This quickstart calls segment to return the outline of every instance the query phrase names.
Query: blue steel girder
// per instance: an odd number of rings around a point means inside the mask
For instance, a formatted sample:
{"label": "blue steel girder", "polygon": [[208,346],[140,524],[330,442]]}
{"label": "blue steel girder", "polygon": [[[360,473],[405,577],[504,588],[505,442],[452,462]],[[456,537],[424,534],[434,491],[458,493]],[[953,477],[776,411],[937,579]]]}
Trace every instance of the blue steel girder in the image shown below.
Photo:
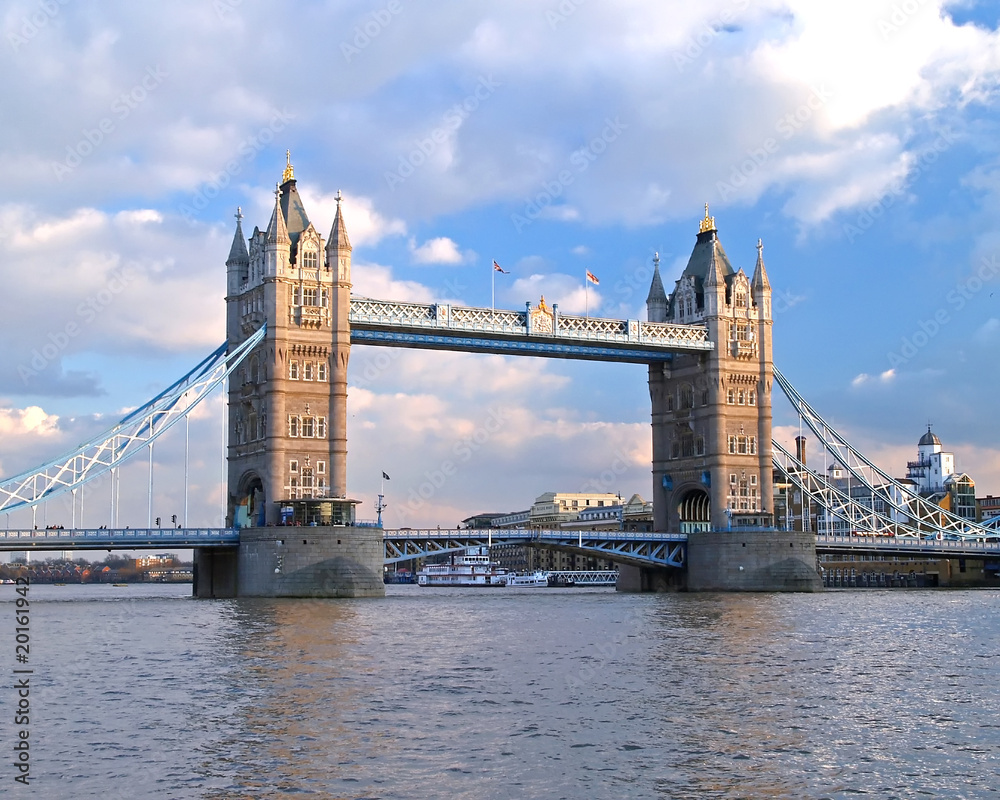
{"label": "blue steel girder", "polygon": [[240,538],[238,529],[220,528],[166,528],[115,528],[109,529],[77,529],[13,530],[0,531],[0,551],[98,549],[153,549],[169,547],[183,548],[234,547],[238,545]]}
{"label": "blue steel girder", "polygon": [[816,534],[816,549],[818,554],[835,553],[860,553],[892,555],[920,554],[934,556],[940,558],[1000,558],[1000,541],[993,539],[974,540],[966,538],[940,539],[932,538],[920,539],[911,537],[863,536],[824,534]]}
{"label": "blue steel girder", "polygon": [[526,338],[511,340],[481,338],[444,333],[434,334],[351,328],[351,343],[429,349],[453,350],[506,355],[522,355],[571,359],[644,364],[672,360],[674,353],[661,349],[642,349],[608,346],[597,343],[576,343],[545,341]]}
{"label": "blue steel girder", "polygon": [[672,534],[588,531],[577,532],[546,530],[489,529],[483,530],[449,531],[427,530],[393,531],[387,530],[383,532],[384,556],[386,564],[460,551],[468,547],[513,544],[552,548],[585,555],[604,558],[620,563],[643,567],[659,567],[682,568],[685,564],[687,538],[685,534]]}

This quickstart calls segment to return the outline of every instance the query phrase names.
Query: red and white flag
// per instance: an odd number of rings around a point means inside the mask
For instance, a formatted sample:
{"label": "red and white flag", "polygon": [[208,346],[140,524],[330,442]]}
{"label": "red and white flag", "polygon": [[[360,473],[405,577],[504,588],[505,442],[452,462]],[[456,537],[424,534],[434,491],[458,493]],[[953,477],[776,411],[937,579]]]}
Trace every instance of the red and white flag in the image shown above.
{"label": "red and white flag", "polygon": [[509,271],[502,269],[496,261],[494,259],[493,264],[493,266],[494,270],[503,274],[509,274]]}
{"label": "red and white flag", "polygon": [[586,280],[591,283],[598,285],[599,281],[597,277],[592,273],[588,270],[586,273]]}

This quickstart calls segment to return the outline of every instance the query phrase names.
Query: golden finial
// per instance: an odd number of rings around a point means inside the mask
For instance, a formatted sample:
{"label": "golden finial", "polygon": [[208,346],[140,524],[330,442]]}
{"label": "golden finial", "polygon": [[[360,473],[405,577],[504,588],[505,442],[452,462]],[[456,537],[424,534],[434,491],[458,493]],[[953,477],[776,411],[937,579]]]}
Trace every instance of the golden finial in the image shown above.
{"label": "golden finial", "polygon": [[293,167],[290,161],[290,150],[286,150],[286,166],[284,172],[283,171],[282,183],[294,180],[294,176]]}
{"label": "golden finial", "polygon": [[540,300],[539,309],[544,312],[548,313],[548,308],[543,295],[541,295]]}
{"label": "golden finial", "polygon": [[709,216],[709,204],[705,202],[705,217],[701,222],[699,228],[699,233],[717,230],[715,225],[714,218]]}

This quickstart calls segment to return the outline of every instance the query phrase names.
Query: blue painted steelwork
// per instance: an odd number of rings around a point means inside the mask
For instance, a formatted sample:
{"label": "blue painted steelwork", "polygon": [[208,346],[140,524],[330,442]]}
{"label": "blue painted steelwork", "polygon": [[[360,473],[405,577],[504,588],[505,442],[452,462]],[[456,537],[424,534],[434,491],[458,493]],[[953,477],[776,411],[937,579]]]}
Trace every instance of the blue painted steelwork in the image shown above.
{"label": "blue painted steelwork", "polygon": [[385,330],[367,330],[351,329],[351,344],[376,344],[392,346],[455,350],[470,352],[516,355],[533,355],[558,358],[646,364],[654,362],[669,361],[673,358],[673,352],[666,349],[646,350],[606,347],[597,342],[591,343],[543,342],[524,339],[512,340],[476,338],[449,333],[431,334],[419,334]]}
{"label": "blue painted steelwork", "polygon": [[714,349],[705,325],[648,322],[561,314],[556,306],[526,304],[524,312],[437,304],[407,303],[352,297],[349,318],[352,343],[520,355],[641,363],[667,361],[677,352],[705,352]]}
{"label": "blue painted steelwork", "polygon": [[384,563],[388,564],[463,550],[468,547],[507,544],[525,544],[533,546],[544,546],[611,560],[615,562],[647,567],[683,567],[685,562],[687,534],[677,534],[624,532],[496,529],[450,531],[432,530],[388,530],[383,533]]}
{"label": "blue painted steelwork", "polygon": [[932,555],[942,558],[975,557],[1000,557],[1000,541],[993,539],[976,540],[968,538],[941,539],[931,538],[864,536],[816,534],[816,549],[819,554],[852,552],[875,553],[890,555],[919,554]]}
{"label": "blue painted steelwork", "polygon": [[181,529],[140,528],[112,529],[80,529],[16,530],[0,531],[0,551],[35,550],[112,549],[155,549],[167,547],[183,548],[224,547],[238,546],[240,538],[238,529],[193,528]]}
{"label": "blue painted steelwork", "polygon": [[263,326],[231,352],[227,353],[228,344],[224,343],[189,372],[147,403],[126,415],[112,428],[81,445],[74,451],[34,469],[0,481],[0,512],[7,513],[19,508],[28,508],[67,491],[75,490],[86,482],[120,466],[123,462],[151,443],[184,417],[219,385],[264,338],[267,326]]}

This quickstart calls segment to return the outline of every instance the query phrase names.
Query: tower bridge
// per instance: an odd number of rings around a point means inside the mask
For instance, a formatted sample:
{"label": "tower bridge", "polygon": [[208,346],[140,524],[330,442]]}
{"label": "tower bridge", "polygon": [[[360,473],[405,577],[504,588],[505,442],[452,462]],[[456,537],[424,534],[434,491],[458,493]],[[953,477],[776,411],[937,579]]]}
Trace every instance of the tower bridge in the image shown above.
{"label": "tower bridge", "polygon": [[[151,401],[69,455],[0,483],[0,512],[32,507],[110,471],[112,478],[112,531],[11,531],[0,537],[0,549],[95,547],[193,546],[196,560],[195,593],[200,596],[354,596],[382,594],[382,563],[450,549],[479,531],[419,536],[359,522],[347,488],[348,366],[352,344],[624,362],[646,365],[651,403],[653,535],[553,531],[497,532],[504,539],[610,557],[620,565],[619,589],[759,590],[812,591],[822,588],[816,565],[816,550],[846,543],[821,541],[811,531],[775,529],[773,475],[777,473],[843,520],[850,530],[882,535],[881,547],[891,551],[918,541],[920,548],[991,551],[999,534],[925,502],[863,457],[804,401],[773,365],[771,289],[760,240],[751,273],[732,267],[706,206],[691,256],[671,292],[664,287],[657,258],[647,300],[647,321],[570,316],[544,301],[514,311],[352,297],[352,250],[339,195],[330,234],[324,239],[308,217],[289,161],[277,188],[269,224],[245,236],[240,211],[227,262],[227,341],[216,353]],[[150,519],[146,529],[130,531],[116,526],[114,476],[124,461],[149,447],[158,436],[189,413],[212,388],[227,380],[227,526],[217,530],[157,530]],[[870,491],[868,500],[847,496],[772,441],[772,390],[776,383],[826,448]],[[879,546],[873,539],[856,542],[858,548]],[[946,533],[948,541],[923,541]]]}

